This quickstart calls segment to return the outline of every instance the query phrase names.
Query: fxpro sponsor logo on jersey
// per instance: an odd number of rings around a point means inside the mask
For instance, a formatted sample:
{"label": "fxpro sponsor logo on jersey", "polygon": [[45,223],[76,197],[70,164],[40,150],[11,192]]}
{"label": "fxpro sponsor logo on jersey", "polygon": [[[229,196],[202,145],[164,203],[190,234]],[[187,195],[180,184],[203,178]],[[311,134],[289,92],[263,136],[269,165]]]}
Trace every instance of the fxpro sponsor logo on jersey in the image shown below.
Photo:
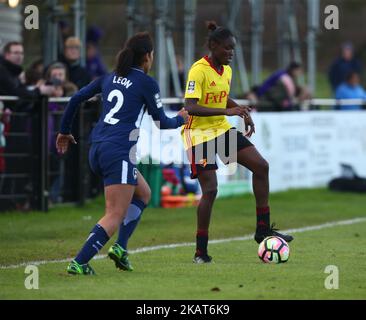
{"label": "fxpro sponsor logo on jersey", "polygon": [[218,104],[216,103],[221,103],[226,99],[228,95],[227,91],[222,91],[219,93],[211,92],[207,92],[204,100],[204,104],[211,104],[213,103]]}
{"label": "fxpro sponsor logo on jersey", "polygon": [[187,91],[188,94],[190,94],[194,93],[195,89],[195,81],[189,81]]}
{"label": "fxpro sponsor logo on jersey", "polygon": [[126,87],[127,90],[133,83],[133,82],[126,78],[114,76],[113,79],[113,83],[119,84]]}

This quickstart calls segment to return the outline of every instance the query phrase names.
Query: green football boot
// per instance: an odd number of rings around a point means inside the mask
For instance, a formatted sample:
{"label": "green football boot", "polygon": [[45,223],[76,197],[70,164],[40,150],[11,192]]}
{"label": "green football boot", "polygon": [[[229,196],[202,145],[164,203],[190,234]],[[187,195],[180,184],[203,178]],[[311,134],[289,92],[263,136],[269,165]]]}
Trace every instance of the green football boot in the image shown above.
{"label": "green football boot", "polygon": [[89,264],[85,264],[81,265],[74,260],[72,260],[68,266],[67,268],[67,272],[70,274],[75,275],[95,275],[95,271],[93,269]]}
{"label": "green football boot", "polygon": [[109,248],[108,253],[109,258],[113,260],[115,262],[115,266],[119,269],[127,271],[133,271],[133,268],[128,259],[128,254],[127,250],[123,249],[119,244],[115,243],[114,245]]}

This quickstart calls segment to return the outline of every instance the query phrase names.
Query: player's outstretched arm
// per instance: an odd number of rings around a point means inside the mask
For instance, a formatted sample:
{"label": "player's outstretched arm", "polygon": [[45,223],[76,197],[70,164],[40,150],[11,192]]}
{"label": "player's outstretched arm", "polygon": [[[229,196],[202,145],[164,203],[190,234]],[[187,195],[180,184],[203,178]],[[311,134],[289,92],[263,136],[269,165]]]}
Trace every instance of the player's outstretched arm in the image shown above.
{"label": "player's outstretched arm", "polygon": [[174,129],[180,127],[188,122],[188,112],[184,108],[180,111],[176,117],[170,118],[165,114],[162,103],[159,88],[157,84],[154,80],[149,80],[145,85],[144,95],[148,111],[148,112],[152,117],[156,124],[159,129]]}
{"label": "player's outstretched arm", "polygon": [[179,127],[187,123],[188,121],[188,113],[184,108],[180,110],[177,116],[172,118],[167,117],[163,109],[162,108],[155,110],[154,107],[152,111],[150,108],[149,112],[155,122],[155,123],[159,129],[174,129]]}
{"label": "player's outstretched arm", "polygon": [[198,99],[194,98],[187,98],[185,101],[185,109],[188,111],[189,115],[198,116],[204,116],[202,117],[213,116],[223,115],[230,116],[238,116],[242,117],[249,114],[247,107],[245,107],[237,105],[230,108],[222,109],[224,108],[210,108],[202,106],[198,104]]}
{"label": "player's outstretched arm", "polygon": [[68,149],[69,143],[77,144],[74,138],[71,134],[72,123],[78,108],[81,103],[89,99],[95,95],[101,92],[101,85],[103,77],[101,77],[83,88],[74,95],[72,97],[66,107],[63,115],[61,121],[61,128],[56,140],[56,147],[59,153],[65,153]]}
{"label": "player's outstretched arm", "polygon": [[254,132],[255,134],[255,126],[253,121],[250,115],[251,108],[247,106],[241,106],[236,103],[233,99],[229,98],[228,99],[227,106],[227,110],[231,110],[237,108],[242,108],[246,110],[246,111],[243,117],[244,118],[245,128],[245,136],[247,137],[251,137]]}
{"label": "player's outstretched arm", "polygon": [[245,114],[244,115],[244,116],[248,116],[250,115],[251,107],[247,106],[240,105],[235,102],[234,100],[229,97],[227,101],[227,109],[231,109],[238,108],[238,107],[243,109]]}

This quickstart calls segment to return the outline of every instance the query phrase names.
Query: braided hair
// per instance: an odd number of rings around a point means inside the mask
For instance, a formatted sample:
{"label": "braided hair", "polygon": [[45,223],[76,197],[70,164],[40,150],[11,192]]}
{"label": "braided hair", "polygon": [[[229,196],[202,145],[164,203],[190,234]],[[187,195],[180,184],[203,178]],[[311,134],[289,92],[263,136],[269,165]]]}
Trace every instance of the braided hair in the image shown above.
{"label": "braided hair", "polygon": [[223,27],[217,25],[215,21],[208,21],[207,23],[207,27],[209,31],[208,40],[208,44],[209,48],[212,42],[220,43],[225,40],[231,37],[234,37],[233,33],[227,28]]}

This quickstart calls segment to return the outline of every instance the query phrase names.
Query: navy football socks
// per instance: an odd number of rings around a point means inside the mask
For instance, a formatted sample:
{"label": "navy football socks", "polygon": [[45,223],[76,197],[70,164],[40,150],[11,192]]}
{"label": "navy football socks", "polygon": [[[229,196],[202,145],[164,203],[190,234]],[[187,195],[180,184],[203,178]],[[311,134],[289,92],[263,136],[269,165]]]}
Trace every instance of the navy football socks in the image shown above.
{"label": "navy football socks", "polygon": [[126,216],[120,227],[119,232],[118,238],[116,242],[118,244],[124,249],[127,250],[128,241],[132,234],[136,228],[140,220],[143,211],[146,207],[145,203],[139,199],[134,197],[132,200],[127,212]]}
{"label": "navy football socks", "polygon": [[100,250],[107,243],[109,239],[109,237],[103,227],[98,224],[96,224],[94,228],[92,230],[90,234],[83,247],[75,259],[75,261],[79,264],[85,264],[89,262]]}

